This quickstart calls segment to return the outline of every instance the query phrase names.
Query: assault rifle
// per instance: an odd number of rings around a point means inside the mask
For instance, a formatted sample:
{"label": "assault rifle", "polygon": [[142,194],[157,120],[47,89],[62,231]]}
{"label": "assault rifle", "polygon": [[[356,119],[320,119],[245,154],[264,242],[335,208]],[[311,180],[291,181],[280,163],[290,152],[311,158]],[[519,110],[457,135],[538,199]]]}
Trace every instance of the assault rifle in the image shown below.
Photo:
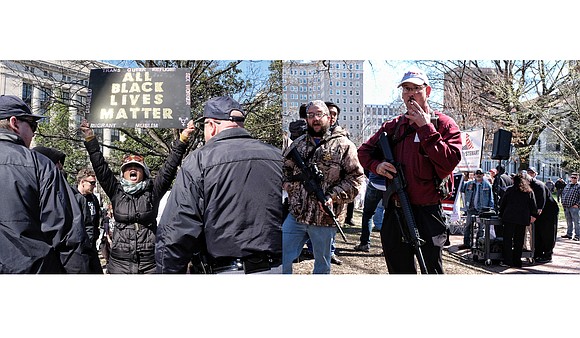
{"label": "assault rifle", "polygon": [[[401,164],[394,161],[394,157],[390,145],[387,135],[385,132],[380,135],[379,144],[382,150],[385,160],[395,166],[397,172],[387,186],[387,188],[383,195],[383,204],[386,210],[392,193],[397,193],[401,207],[401,209],[395,208],[394,213],[400,226],[404,241],[411,244],[414,248],[418,263],[422,274],[427,274],[427,270],[424,259],[422,254],[421,247],[425,242],[420,236],[417,227],[412,211],[410,202],[406,190],[406,183]],[[402,216],[399,214],[402,210]]]}
{"label": "assault rifle", "polygon": [[321,186],[321,182],[323,178],[323,175],[314,162],[310,167],[307,167],[299,153],[294,146],[288,154],[299,168],[301,172],[299,178],[305,189],[308,193],[313,193],[320,204],[322,204],[324,210],[333,220],[335,225],[339,231],[345,243],[349,244],[345,235],[340,225],[337,220],[336,216],[330,207],[325,204],[326,198]]}

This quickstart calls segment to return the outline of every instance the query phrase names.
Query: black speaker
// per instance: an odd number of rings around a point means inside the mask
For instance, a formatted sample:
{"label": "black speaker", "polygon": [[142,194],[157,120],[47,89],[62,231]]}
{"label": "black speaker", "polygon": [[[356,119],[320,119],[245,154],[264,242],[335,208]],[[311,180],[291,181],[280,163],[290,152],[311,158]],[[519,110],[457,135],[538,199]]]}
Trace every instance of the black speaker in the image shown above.
{"label": "black speaker", "polygon": [[492,153],[491,159],[496,160],[505,160],[509,159],[510,155],[510,150],[512,134],[511,132],[502,129],[498,129],[494,134]]}

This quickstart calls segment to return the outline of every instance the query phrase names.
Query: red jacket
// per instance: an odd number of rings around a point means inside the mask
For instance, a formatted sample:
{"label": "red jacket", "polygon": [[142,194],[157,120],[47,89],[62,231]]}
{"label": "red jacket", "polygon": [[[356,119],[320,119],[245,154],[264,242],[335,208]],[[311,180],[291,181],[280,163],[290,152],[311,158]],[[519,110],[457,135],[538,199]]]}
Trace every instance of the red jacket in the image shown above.
{"label": "red jacket", "polygon": [[[396,144],[391,143],[392,151],[396,161],[402,165],[407,184],[406,190],[411,203],[415,205],[432,205],[440,202],[440,196],[435,189],[434,178],[436,174],[441,179],[451,174],[461,158],[462,139],[459,128],[453,119],[446,115],[436,112],[434,113],[439,117],[437,131],[433,124],[429,123],[411,132]],[[391,120],[385,122],[377,132],[358,148],[358,157],[362,166],[376,174],[376,167],[383,161],[381,152],[377,151],[379,138],[382,132],[386,132],[390,139],[395,132],[397,122],[402,119],[395,138],[402,137],[410,122],[403,114]]]}

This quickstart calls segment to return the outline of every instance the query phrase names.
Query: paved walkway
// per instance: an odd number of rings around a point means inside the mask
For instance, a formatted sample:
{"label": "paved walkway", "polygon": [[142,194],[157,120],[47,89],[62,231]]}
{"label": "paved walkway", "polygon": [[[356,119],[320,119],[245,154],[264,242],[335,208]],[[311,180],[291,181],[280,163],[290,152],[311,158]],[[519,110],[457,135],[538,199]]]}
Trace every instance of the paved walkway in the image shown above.
{"label": "paved walkway", "polygon": [[[566,221],[560,221],[558,227],[558,233],[553,255],[552,262],[541,264],[524,260],[522,268],[501,267],[496,262],[489,266],[485,266],[483,260],[481,260],[481,266],[488,270],[498,273],[548,274],[580,274],[580,241],[574,241],[571,239],[567,239],[560,237],[566,233]],[[451,235],[450,238],[451,245],[446,248],[450,253],[460,256],[461,259],[472,260],[472,254],[470,249],[458,250],[458,246],[463,243],[463,235]]]}

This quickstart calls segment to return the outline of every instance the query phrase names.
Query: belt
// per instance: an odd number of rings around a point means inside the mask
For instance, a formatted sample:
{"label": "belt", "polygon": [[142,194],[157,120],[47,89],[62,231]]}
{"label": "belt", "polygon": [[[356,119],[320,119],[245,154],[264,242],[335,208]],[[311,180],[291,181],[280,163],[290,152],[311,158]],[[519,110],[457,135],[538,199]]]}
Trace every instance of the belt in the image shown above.
{"label": "belt", "polygon": [[266,271],[278,266],[281,264],[281,257],[266,255],[253,255],[242,258],[222,257],[213,260],[210,266],[213,273],[219,273],[227,271],[235,271],[244,270],[244,274],[248,274]]}

